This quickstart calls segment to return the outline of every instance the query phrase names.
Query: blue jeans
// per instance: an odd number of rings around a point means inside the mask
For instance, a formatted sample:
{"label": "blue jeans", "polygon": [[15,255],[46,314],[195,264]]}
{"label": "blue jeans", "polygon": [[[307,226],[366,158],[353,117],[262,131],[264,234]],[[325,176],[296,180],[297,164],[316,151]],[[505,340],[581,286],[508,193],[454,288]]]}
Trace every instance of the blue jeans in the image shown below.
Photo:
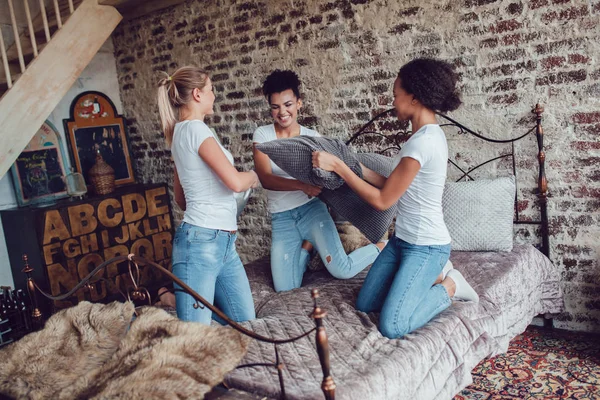
{"label": "blue jeans", "polygon": [[433,285],[436,279],[441,272],[450,255],[450,245],[413,245],[393,236],[372,266],[359,293],[356,306],[358,310],[365,312],[380,312],[379,328],[382,335],[392,339],[401,337],[410,332],[423,326],[435,316],[450,306],[451,301],[446,290],[441,284]]}
{"label": "blue jeans", "polygon": [[289,290],[300,287],[310,256],[309,252],[301,247],[304,240],[309,241],[319,254],[326,268],[335,278],[346,279],[354,276],[373,262],[379,253],[379,249],[373,243],[354,251],[348,256],[345,252],[335,225],[324,203],[316,198],[307,203],[292,210],[272,214],[271,270],[276,292]]}
{"label": "blue jeans", "polygon": [[[252,295],[246,273],[235,247],[236,234],[225,231],[199,227],[183,222],[177,229],[173,242],[172,261],[174,274],[210,303],[215,305],[230,318],[235,321],[244,321],[254,319],[255,313]],[[199,322],[209,325],[212,317],[212,311],[205,307],[196,309],[192,306],[197,302],[185,292],[175,291],[177,316],[182,320]],[[176,284],[175,288],[182,288]]]}

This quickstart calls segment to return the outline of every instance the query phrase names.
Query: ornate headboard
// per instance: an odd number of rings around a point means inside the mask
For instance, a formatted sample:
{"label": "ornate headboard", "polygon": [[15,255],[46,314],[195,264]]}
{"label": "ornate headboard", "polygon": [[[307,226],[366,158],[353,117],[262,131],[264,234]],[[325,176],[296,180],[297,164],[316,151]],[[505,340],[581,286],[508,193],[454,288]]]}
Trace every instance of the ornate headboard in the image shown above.
{"label": "ornate headboard", "polygon": [[[537,143],[537,152],[538,168],[536,194],[540,213],[539,219],[534,220],[521,217],[519,190],[516,191],[515,202],[514,225],[530,225],[539,226],[539,234],[541,241],[538,249],[549,258],[549,237],[547,207],[547,181],[545,173],[545,155],[543,145],[543,129],[541,124],[543,107],[537,103],[532,111],[535,115],[535,124],[524,133],[519,136],[508,139],[496,139],[488,137],[473,130],[445,115],[438,113],[439,117],[445,119],[448,123],[441,123],[440,127],[453,127],[458,129],[458,133],[471,135],[475,138],[488,143],[510,145],[507,150],[505,145],[500,153],[495,156],[468,168],[461,167],[456,160],[449,158],[448,163],[459,172],[456,181],[467,180],[473,180],[473,172],[488,164],[501,160],[509,160],[515,180],[518,185],[518,170],[515,149],[515,143],[534,133]],[[408,123],[387,123],[382,126],[388,130],[398,130],[397,134],[385,135],[372,129],[373,126],[386,117],[395,113],[395,109],[389,109],[378,114],[360,128],[345,144],[352,144],[364,140],[366,135],[373,135],[385,138],[379,143],[385,147],[377,152],[387,154],[401,149],[402,143],[408,138]]]}

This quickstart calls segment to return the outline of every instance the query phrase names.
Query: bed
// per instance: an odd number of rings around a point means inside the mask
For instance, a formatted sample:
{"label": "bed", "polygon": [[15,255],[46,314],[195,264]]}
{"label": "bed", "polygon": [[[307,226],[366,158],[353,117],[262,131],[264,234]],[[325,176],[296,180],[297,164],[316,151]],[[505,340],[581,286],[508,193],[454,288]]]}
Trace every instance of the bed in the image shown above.
{"label": "bed", "polygon": [[[513,201],[515,231],[522,231],[522,225],[532,225],[540,234],[540,244],[515,244],[510,251],[452,251],[450,259],[480,295],[480,303],[457,302],[426,325],[401,339],[389,340],[377,331],[377,315],[360,313],[353,306],[367,270],[349,280],[335,280],[325,270],[306,274],[301,288],[276,294],[271,281],[268,258],[246,265],[257,309],[257,320],[243,324],[255,332],[265,335],[294,336],[311,326],[307,288],[318,288],[321,294],[321,307],[328,312],[324,324],[328,334],[330,363],[338,399],[449,399],[472,382],[471,371],[481,360],[506,351],[510,340],[525,330],[535,316],[555,314],[564,311],[559,272],[549,259],[549,244],[546,206],[547,186],[544,169],[543,134],[541,123],[542,106],[534,107],[535,125],[524,134],[512,139],[489,139],[445,116],[449,123],[441,125],[456,127],[460,134],[473,134],[477,140],[508,145],[510,150],[468,169],[461,168],[452,160],[448,161],[458,169],[458,181],[472,178],[476,170],[495,161],[508,163],[508,167],[516,176],[519,162],[515,161],[515,142],[534,134],[537,145],[537,192],[539,211],[538,218],[520,216],[518,191]],[[323,397],[319,385],[319,365],[315,363],[316,353],[309,339],[303,339],[283,348],[279,355],[286,368],[283,373],[287,381],[286,393],[288,399],[319,399]],[[278,394],[276,375],[270,370],[252,368],[232,371],[226,378],[226,384],[231,387],[275,398]],[[243,362],[258,363],[268,360],[268,346],[253,341]],[[391,110],[375,117],[352,137],[349,143],[370,132],[369,127]],[[401,140],[388,138],[385,142],[400,146]],[[551,318],[544,322],[551,325]]]}
{"label": "bed", "polygon": [[[255,339],[242,343],[237,336],[231,340],[241,343],[234,364],[242,364],[225,376],[226,386],[272,398],[305,399],[449,399],[471,382],[471,370],[483,359],[505,351],[511,338],[524,331],[535,316],[559,313],[564,310],[558,270],[547,257],[549,250],[546,204],[547,186],[544,169],[543,132],[541,125],[542,107],[535,106],[535,126],[522,136],[506,141],[491,138],[491,142],[508,143],[513,151],[494,158],[501,161],[512,156],[513,173],[517,174],[513,142],[534,134],[537,142],[537,192],[540,218],[519,218],[519,198],[514,198],[515,226],[532,225],[540,232],[541,242],[537,247],[530,244],[512,244],[512,220],[511,216],[511,251],[453,251],[450,259],[480,295],[480,303],[455,303],[425,326],[400,339],[392,340],[382,337],[377,328],[377,315],[358,312],[353,305],[366,274],[366,270],[351,279],[336,280],[323,270],[307,273],[301,288],[286,292],[274,293],[268,257],[246,265],[258,318],[241,324],[229,323],[233,328],[245,336]],[[133,255],[116,257],[98,266],[63,298],[87,285],[99,270],[114,262],[130,261],[131,290],[124,295],[128,300],[151,301],[149,292],[136,284],[140,267],[163,268],[157,264]],[[145,318],[154,333],[161,327],[153,325],[157,318],[168,326],[177,325],[173,319],[153,312],[141,312],[140,320]],[[197,300],[199,307],[208,307],[225,319],[223,314],[166,270],[166,274]],[[390,112],[386,111],[368,122],[349,142],[359,139],[370,132],[369,127]],[[469,169],[461,168],[453,161],[459,171],[459,180],[470,179],[483,163]],[[31,270],[29,266],[24,271],[28,276],[28,287],[34,301],[40,291],[31,277]],[[483,140],[488,139],[444,116],[463,134],[470,133]],[[113,360],[115,381],[128,382]],[[20,374],[16,367],[11,376],[0,376],[0,386]],[[122,329],[134,330],[121,321]],[[395,138],[384,138],[388,141],[397,142]],[[218,381],[213,377],[208,386]],[[94,381],[86,378],[86,385]],[[126,308],[121,314],[132,311]]]}

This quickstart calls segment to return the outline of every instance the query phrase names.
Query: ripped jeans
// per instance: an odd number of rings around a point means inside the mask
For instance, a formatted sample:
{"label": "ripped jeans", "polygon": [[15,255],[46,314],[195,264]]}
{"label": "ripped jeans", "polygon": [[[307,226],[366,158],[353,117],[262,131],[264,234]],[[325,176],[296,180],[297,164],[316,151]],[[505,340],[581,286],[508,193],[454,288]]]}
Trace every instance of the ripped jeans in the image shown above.
{"label": "ripped jeans", "polygon": [[358,249],[348,255],[344,251],[336,226],[324,203],[316,198],[309,202],[294,209],[272,214],[271,270],[276,292],[289,290],[300,287],[310,256],[309,252],[301,247],[304,240],[309,241],[319,254],[326,268],[335,278],[344,279],[353,277],[373,262],[379,254],[379,249],[373,243]]}

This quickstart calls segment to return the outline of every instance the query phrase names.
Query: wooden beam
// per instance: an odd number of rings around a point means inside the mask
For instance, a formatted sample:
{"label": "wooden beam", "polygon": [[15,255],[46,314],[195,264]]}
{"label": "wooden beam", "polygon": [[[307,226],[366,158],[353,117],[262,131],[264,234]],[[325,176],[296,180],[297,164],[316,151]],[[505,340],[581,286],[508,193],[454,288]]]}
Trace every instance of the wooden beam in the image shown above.
{"label": "wooden beam", "polygon": [[182,3],[188,0],[98,0],[98,3],[104,5],[109,5],[117,8],[123,15],[124,19],[130,19],[137,18],[150,13]]}
{"label": "wooden beam", "polygon": [[39,55],[29,65],[25,72],[0,99],[0,162],[0,178],[4,175],[49,115],[64,96],[122,19],[120,13],[112,7],[100,6],[96,0],[84,0],[62,28],[57,32]]}

